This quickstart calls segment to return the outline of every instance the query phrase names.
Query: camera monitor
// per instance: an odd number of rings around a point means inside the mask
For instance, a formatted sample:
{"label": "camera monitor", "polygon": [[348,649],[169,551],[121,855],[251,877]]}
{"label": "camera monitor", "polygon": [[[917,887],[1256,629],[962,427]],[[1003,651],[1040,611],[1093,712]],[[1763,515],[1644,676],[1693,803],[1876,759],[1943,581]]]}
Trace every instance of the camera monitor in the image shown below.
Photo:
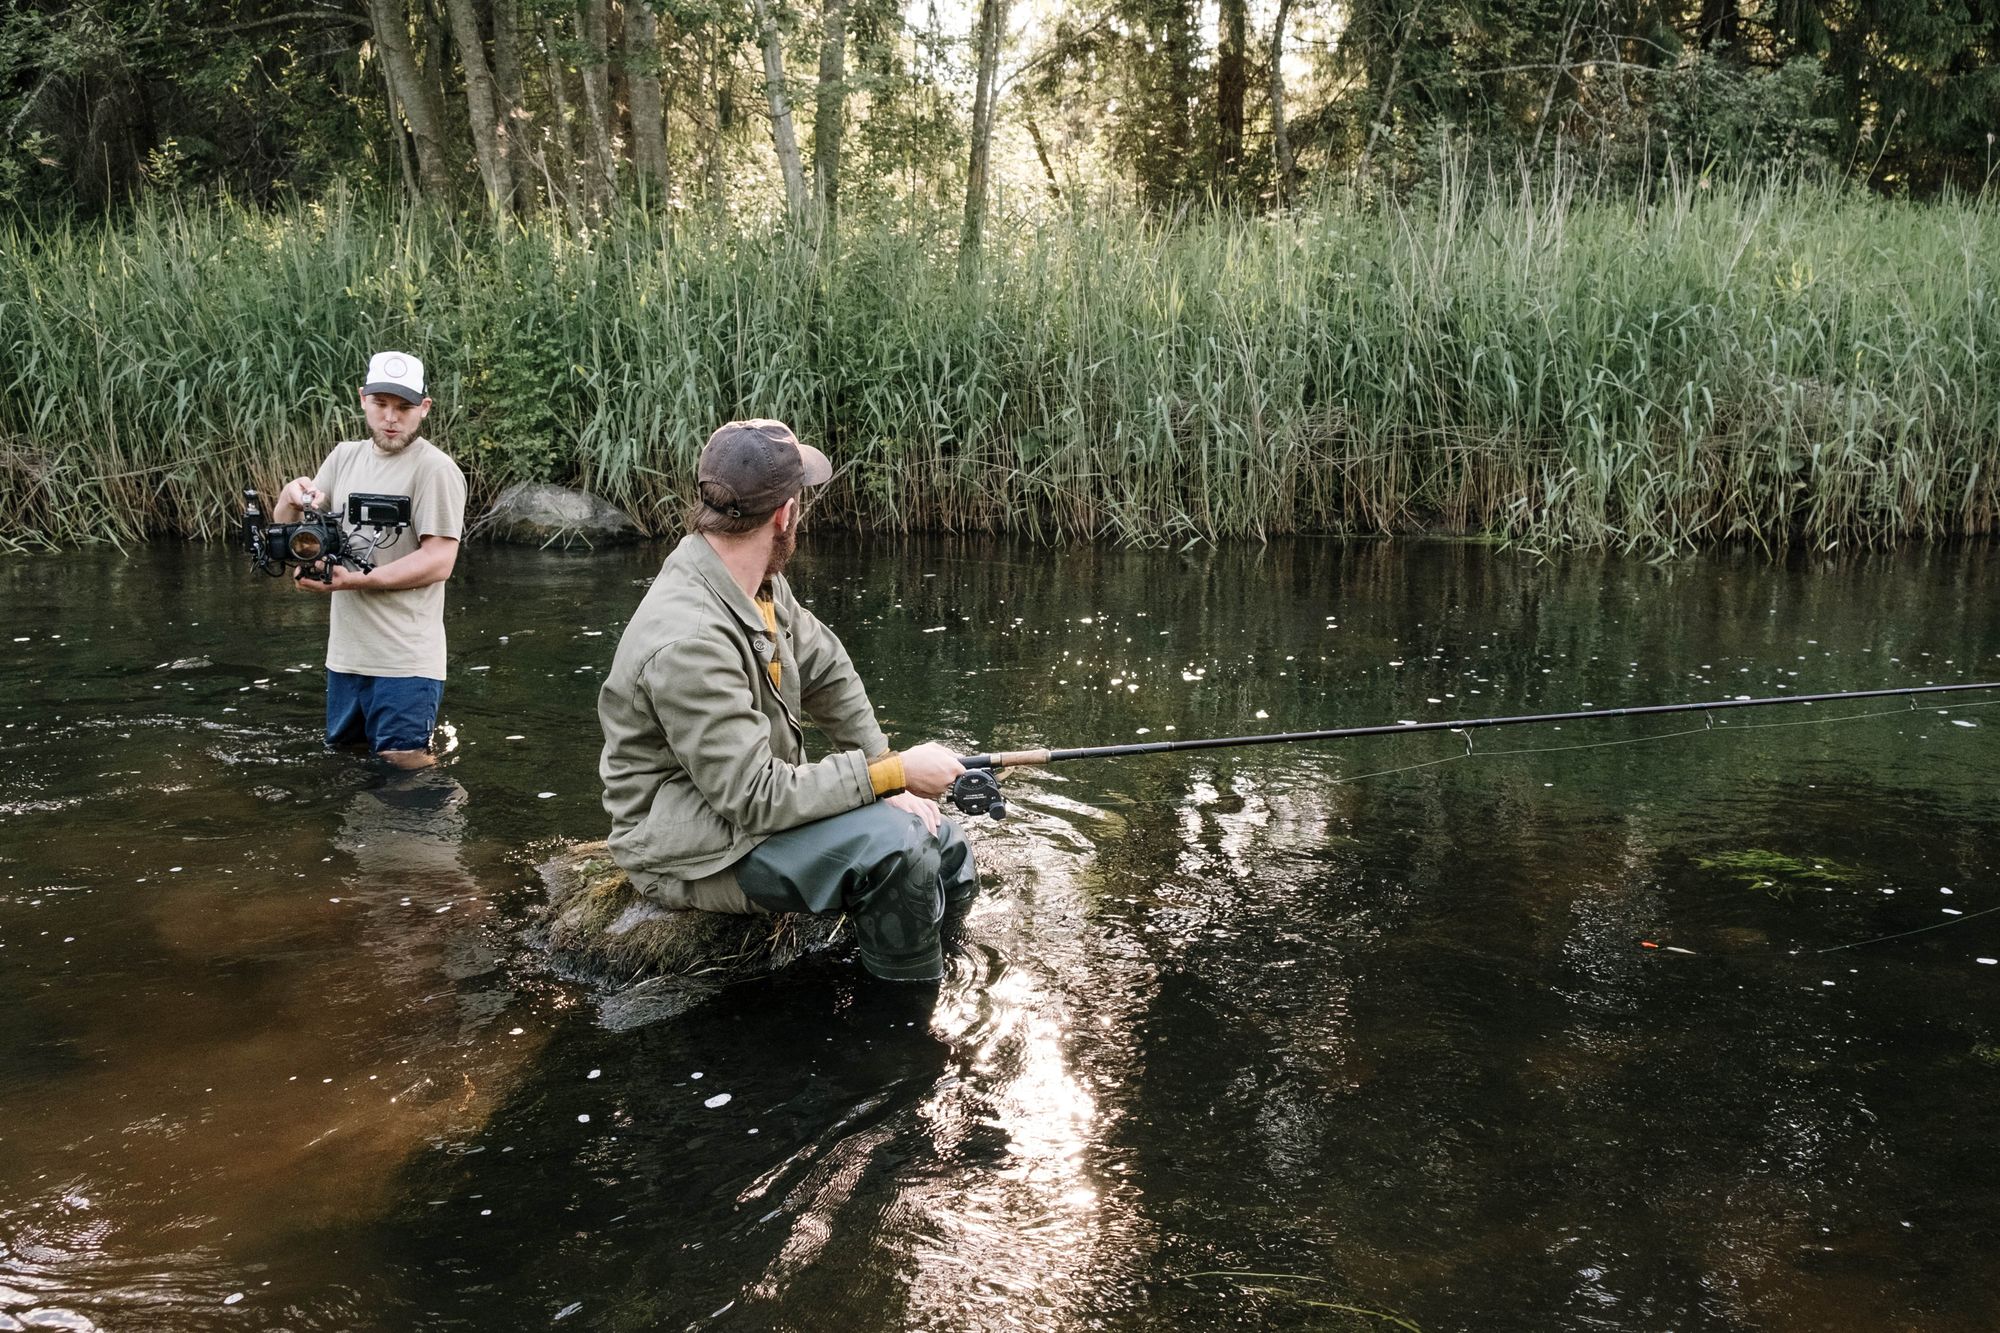
{"label": "camera monitor", "polygon": [[408,527],[412,520],[412,497],[361,493],[353,493],[348,496],[347,514],[348,522],[353,525],[374,527],[379,529]]}

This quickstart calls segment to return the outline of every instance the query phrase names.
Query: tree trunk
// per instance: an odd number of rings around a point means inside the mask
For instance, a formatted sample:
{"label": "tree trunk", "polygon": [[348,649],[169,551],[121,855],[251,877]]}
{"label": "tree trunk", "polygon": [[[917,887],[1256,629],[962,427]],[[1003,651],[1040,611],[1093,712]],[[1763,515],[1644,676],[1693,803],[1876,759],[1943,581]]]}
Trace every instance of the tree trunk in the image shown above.
{"label": "tree trunk", "polygon": [[1195,156],[1193,109],[1201,92],[1196,67],[1201,48],[1197,34],[1197,6],[1194,0],[1170,0],[1163,8],[1162,56],[1166,63],[1167,113],[1164,130],[1166,178],[1155,182],[1156,196],[1162,202],[1179,199],[1200,172]]}
{"label": "tree trunk", "polygon": [[367,0],[374,35],[395,97],[415,143],[422,193],[434,202],[446,201],[452,192],[442,102],[435,84],[426,78],[416,63],[408,14],[403,0]]}
{"label": "tree trunk", "polygon": [[496,220],[511,212],[513,193],[512,173],[504,150],[495,84],[486,56],[481,22],[474,0],[447,0],[463,73],[471,134],[489,206]]}
{"label": "tree trunk", "polygon": [[1557,96],[1568,76],[1568,62],[1570,46],[1580,15],[1580,8],[1571,12],[1556,58],[1556,67],[1537,118],[1535,136],[1530,152],[1531,157],[1538,158]]}
{"label": "tree trunk", "polygon": [[1248,78],[1247,43],[1247,0],[1220,0],[1219,23],[1220,37],[1217,61],[1217,128],[1216,181],[1223,195],[1232,194],[1241,168]]}
{"label": "tree trunk", "polygon": [[617,195],[617,166],[611,135],[611,103],[609,81],[609,0],[581,0],[578,10],[584,50],[580,71],[587,125],[587,141],[596,175],[592,183],[593,190],[602,189],[602,197],[607,203]]}
{"label": "tree trunk", "polygon": [[847,95],[845,80],[846,0],[822,0],[823,32],[820,56],[813,135],[814,189],[823,227],[831,233],[837,224],[838,198]]}
{"label": "tree trunk", "polygon": [[1050,195],[1055,200],[1062,201],[1063,193],[1039,127],[1032,113],[1026,118],[1026,126],[1039,161],[1044,171]]}
{"label": "tree trunk", "polygon": [[706,158],[707,194],[709,205],[719,211],[724,203],[723,145],[725,132],[732,117],[733,101],[722,52],[721,39],[712,38],[710,46],[709,75],[713,93]]}
{"label": "tree trunk", "polygon": [[979,51],[964,216],[959,255],[960,276],[968,280],[977,273],[983,238],[995,96],[995,75],[1006,12],[1005,0],[981,0]]}
{"label": "tree trunk", "polygon": [[547,140],[555,146],[563,184],[562,199],[551,198],[551,206],[567,205],[573,222],[579,219],[575,196],[589,193],[572,133],[566,71],[559,56],[560,31],[552,18],[545,21],[543,32],[546,61],[546,81],[552,105],[552,121]]}
{"label": "tree trunk", "polygon": [[1357,176],[1366,179],[1376,144],[1394,113],[1393,102],[1405,51],[1417,28],[1421,13],[1421,4],[1414,4],[1407,18],[1402,36],[1397,43],[1377,101],[1368,136],[1357,166]]}
{"label": "tree trunk", "polygon": [[752,11],[758,26],[765,70],[766,93],[772,124],[773,141],[783,178],[788,212],[794,220],[804,217],[808,204],[802,166],[787,96],[780,33],[768,0],[751,0]]}
{"label": "tree trunk", "polygon": [[514,206],[523,208],[533,197],[533,190],[524,183],[530,179],[533,163],[529,154],[531,121],[526,112],[520,46],[521,38],[519,0],[491,0],[493,39],[493,70],[497,123],[496,132],[510,167],[510,175],[516,187]]}
{"label": "tree trunk", "polygon": [[378,62],[383,82],[388,125],[394,144],[407,197],[411,200],[419,200],[422,196],[412,156],[409,139],[399,100],[386,63]]}
{"label": "tree trunk", "polygon": [[1292,171],[1292,159],[1285,118],[1285,95],[1283,71],[1284,32],[1291,0],[1279,0],[1270,47],[1269,72],[1269,102],[1272,127],[1275,201],[1282,207],[1289,194]]}
{"label": "tree trunk", "polygon": [[445,72],[453,67],[456,57],[446,19],[438,8],[438,0],[412,0],[417,24],[417,38],[416,51],[419,68],[436,92],[437,106],[446,109]]}
{"label": "tree trunk", "polygon": [[1732,51],[1739,45],[1741,37],[1741,13],[1736,0],[1702,0],[1697,29],[1701,48],[1706,52]]}
{"label": "tree trunk", "polygon": [[669,179],[657,22],[649,0],[634,0],[626,14],[625,34],[626,64],[632,132],[632,157],[636,176],[650,188],[663,195]]}

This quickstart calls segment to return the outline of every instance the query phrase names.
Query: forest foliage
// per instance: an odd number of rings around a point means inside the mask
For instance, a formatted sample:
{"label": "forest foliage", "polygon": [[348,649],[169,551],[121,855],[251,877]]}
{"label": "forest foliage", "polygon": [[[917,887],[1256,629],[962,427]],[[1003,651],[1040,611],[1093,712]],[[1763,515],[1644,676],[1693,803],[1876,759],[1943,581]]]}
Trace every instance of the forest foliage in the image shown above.
{"label": "forest foliage", "polygon": [[745,218],[952,215],[975,244],[990,190],[1009,190],[1024,207],[1128,195],[1158,209],[1211,201],[1264,209],[1357,174],[1391,190],[1425,181],[1443,156],[1532,163],[1566,155],[1597,181],[1628,182],[1675,171],[1806,168],[1912,195],[1984,188],[1995,166],[2000,114],[2000,0],[1185,0],[581,0],[21,0],[0,17],[0,198],[26,210],[94,213],[190,187],[257,203],[314,198],[337,182],[515,218],[546,211],[586,224],[623,200]]}

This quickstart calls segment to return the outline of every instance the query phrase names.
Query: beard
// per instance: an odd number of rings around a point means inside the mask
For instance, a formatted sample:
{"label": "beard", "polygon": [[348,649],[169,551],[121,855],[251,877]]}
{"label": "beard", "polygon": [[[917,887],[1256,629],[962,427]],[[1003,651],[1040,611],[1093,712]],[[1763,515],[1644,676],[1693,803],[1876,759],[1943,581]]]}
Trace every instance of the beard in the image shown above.
{"label": "beard", "polygon": [[766,583],[783,573],[796,548],[798,525],[796,521],[791,527],[780,533],[775,534],[764,577]]}
{"label": "beard", "polygon": [[375,448],[384,453],[393,455],[398,454],[408,447],[414,438],[413,434],[407,432],[393,440],[387,438],[382,433],[371,430],[370,434]]}

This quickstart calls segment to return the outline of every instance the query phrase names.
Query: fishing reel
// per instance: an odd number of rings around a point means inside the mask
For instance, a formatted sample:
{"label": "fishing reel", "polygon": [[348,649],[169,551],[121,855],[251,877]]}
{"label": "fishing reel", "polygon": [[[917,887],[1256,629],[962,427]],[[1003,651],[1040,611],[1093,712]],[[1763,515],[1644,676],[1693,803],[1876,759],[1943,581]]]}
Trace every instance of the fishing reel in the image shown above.
{"label": "fishing reel", "polygon": [[985,768],[966,769],[954,781],[947,794],[947,800],[962,813],[974,817],[990,814],[993,819],[1000,820],[1006,817],[1007,805],[994,770]]}

